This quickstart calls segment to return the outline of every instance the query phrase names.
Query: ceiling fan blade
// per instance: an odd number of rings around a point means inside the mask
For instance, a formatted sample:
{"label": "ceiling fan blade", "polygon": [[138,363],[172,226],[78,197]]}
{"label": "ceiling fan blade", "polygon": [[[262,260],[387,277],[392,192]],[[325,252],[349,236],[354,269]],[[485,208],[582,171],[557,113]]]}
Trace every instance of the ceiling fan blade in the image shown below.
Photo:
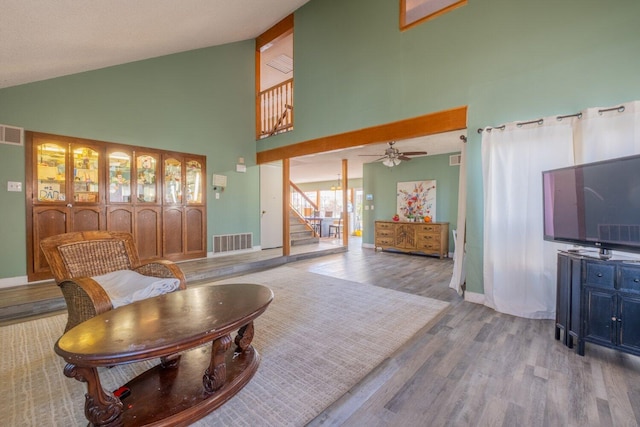
{"label": "ceiling fan blade", "polygon": [[407,156],[414,155],[424,155],[428,154],[427,152],[423,151],[415,151],[411,152],[404,152],[400,154]]}
{"label": "ceiling fan blade", "polygon": [[360,154],[357,156],[379,156],[379,154]]}
{"label": "ceiling fan blade", "polygon": [[411,158],[404,155],[401,155],[397,157],[399,159],[404,161],[408,161],[412,159]]}

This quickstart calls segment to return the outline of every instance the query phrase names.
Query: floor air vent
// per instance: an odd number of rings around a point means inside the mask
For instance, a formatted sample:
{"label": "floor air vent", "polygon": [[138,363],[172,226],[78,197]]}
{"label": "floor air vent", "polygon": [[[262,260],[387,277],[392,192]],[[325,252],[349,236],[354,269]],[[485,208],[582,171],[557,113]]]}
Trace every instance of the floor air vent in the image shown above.
{"label": "floor air vent", "polygon": [[252,233],[238,233],[240,234],[216,235],[213,236],[213,254],[232,252],[247,250],[253,250]]}

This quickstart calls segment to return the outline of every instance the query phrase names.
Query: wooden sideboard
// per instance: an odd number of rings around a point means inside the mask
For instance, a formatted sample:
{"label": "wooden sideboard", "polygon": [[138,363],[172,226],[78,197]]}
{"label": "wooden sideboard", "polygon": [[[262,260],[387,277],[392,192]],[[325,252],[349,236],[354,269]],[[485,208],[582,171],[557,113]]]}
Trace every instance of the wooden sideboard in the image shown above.
{"label": "wooden sideboard", "polygon": [[375,247],[383,250],[390,249],[406,252],[418,252],[432,255],[433,254],[437,255],[442,259],[448,256],[449,238],[449,222],[436,222],[432,223],[414,222],[375,221]]}

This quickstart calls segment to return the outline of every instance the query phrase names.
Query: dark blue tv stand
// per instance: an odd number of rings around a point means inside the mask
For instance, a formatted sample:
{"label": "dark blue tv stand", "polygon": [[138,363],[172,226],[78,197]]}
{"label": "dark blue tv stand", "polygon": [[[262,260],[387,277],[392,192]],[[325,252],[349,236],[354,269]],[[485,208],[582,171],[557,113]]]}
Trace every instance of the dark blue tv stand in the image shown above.
{"label": "dark blue tv stand", "polygon": [[572,252],[558,251],[557,291],[555,337],[557,341],[561,339],[566,346],[573,348],[575,339],[578,355],[584,355],[586,342],[603,346],[640,356],[640,262],[615,259],[607,260],[599,259],[597,252]]}

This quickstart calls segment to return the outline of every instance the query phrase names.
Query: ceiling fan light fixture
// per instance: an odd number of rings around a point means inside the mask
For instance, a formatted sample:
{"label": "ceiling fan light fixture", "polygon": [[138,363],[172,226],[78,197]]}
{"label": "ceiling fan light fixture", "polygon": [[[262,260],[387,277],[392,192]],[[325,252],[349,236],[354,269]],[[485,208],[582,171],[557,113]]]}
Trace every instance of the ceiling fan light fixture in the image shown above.
{"label": "ceiling fan light fixture", "polygon": [[385,158],[382,162],[382,164],[388,167],[392,167],[394,166],[394,162],[393,160],[389,158]]}
{"label": "ceiling fan light fixture", "polygon": [[393,160],[393,164],[397,166],[398,165],[402,162],[401,161],[399,158],[394,158]]}

